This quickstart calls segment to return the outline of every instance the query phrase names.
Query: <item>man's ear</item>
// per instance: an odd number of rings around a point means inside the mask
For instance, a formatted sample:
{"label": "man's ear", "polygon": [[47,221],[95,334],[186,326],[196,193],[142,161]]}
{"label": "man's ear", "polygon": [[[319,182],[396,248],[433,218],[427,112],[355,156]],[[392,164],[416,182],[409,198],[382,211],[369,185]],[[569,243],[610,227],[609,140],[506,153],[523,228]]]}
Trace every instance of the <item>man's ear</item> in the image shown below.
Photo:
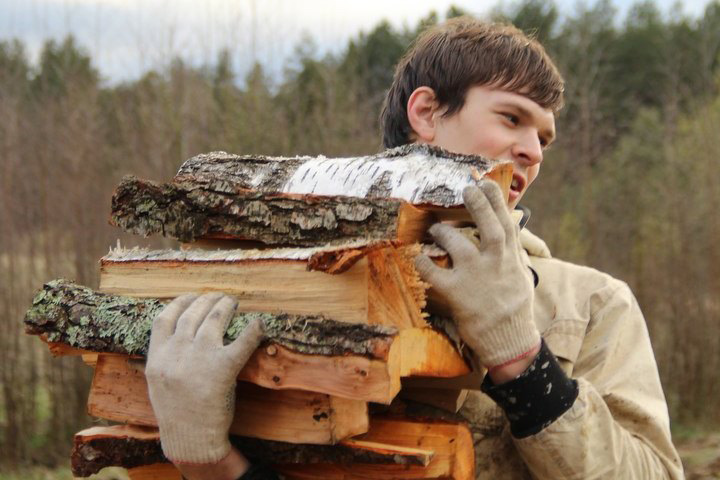
{"label": "man's ear", "polygon": [[409,123],[415,135],[415,140],[426,143],[432,142],[435,139],[436,117],[438,106],[435,93],[430,87],[422,86],[414,90],[408,100],[407,107],[407,114]]}

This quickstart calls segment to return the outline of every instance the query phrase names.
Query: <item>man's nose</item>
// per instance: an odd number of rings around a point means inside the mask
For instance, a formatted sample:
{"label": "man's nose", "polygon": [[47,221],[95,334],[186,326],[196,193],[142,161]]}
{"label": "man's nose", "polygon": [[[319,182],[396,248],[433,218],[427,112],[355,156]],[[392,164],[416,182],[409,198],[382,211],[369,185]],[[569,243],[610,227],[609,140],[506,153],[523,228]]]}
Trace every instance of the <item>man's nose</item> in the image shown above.
{"label": "man's nose", "polygon": [[527,166],[532,166],[541,162],[543,158],[543,148],[536,132],[531,132],[529,131],[522,136],[514,146],[513,151],[513,156]]}

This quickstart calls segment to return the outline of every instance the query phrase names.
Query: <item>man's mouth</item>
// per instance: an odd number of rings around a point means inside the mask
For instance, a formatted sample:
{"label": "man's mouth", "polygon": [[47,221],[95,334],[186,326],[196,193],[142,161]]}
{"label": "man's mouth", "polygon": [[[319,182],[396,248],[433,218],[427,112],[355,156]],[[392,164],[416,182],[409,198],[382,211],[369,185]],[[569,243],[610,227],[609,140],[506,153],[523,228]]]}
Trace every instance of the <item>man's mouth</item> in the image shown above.
{"label": "man's mouth", "polygon": [[513,174],[512,181],[510,187],[512,193],[513,191],[516,195],[522,192],[525,186],[525,178],[518,174]]}

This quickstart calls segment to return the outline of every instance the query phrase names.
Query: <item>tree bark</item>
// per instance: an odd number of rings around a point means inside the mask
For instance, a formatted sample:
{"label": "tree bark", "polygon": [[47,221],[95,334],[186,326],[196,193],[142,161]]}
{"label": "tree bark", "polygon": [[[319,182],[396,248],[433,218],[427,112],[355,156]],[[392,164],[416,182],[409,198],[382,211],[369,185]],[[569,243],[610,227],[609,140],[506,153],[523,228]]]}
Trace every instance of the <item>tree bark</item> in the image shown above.
{"label": "tree bark", "polygon": [[225,186],[227,190],[247,189],[270,193],[278,192],[322,195],[326,196],[343,195],[362,198],[398,198],[415,205],[426,205],[449,207],[462,205],[462,191],[466,186],[477,184],[477,179],[501,163],[480,156],[456,154],[430,145],[411,144],[382,152],[372,156],[348,158],[304,157],[283,158],[260,156],[241,156],[218,152],[198,155],[187,160],[181,167],[174,181],[190,178],[202,183],[207,182]]}
{"label": "tree bark", "polygon": [[322,197],[310,195],[269,194],[257,191],[229,190],[223,180],[198,182],[187,179],[173,183],[159,184],[128,176],[123,179],[113,195],[111,223],[130,233],[146,236],[158,234],[185,242],[191,242],[201,238],[249,239],[271,245],[316,246],[331,242],[358,239],[369,240],[394,240],[398,238],[399,217],[404,202],[391,199],[363,199],[348,197]]}
{"label": "tree bark", "polygon": [[[164,308],[164,303],[154,299],[141,299],[95,292],[91,289],[60,279],[45,284],[35,297],[32,306],[25,315],[26,332],[30,334],[43,335],[48,342],[62,343],[74,348],[106,353],[118,353],[144,356],[147,352],[153,318]],[[233,341],[252,319],[259,319],[265,324],[266,339],[298,353],[335,356],[352,354],[385,361],[397,330],[391,327],[339,322],[318,316],[257,313],[237,313],[229,325],[225,335],[225,342]]]}

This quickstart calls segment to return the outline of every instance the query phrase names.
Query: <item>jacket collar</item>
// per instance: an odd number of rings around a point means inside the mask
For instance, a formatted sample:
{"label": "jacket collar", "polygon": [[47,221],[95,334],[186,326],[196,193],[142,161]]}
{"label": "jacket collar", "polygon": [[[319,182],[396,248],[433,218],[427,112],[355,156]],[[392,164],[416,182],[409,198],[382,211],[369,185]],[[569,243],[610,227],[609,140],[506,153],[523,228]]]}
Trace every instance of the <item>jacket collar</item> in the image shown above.
{"label": "jacket collar", "polygon": [[544,241],[529,231],[525,226],[530,215],[530,210],[526,207],[517,206],[523,211],[523,217],[521,221],[520,228],[521,228],[519,238],[522,246],[529,256],[533,256],[543,258],[552,258],[551,252]]}

